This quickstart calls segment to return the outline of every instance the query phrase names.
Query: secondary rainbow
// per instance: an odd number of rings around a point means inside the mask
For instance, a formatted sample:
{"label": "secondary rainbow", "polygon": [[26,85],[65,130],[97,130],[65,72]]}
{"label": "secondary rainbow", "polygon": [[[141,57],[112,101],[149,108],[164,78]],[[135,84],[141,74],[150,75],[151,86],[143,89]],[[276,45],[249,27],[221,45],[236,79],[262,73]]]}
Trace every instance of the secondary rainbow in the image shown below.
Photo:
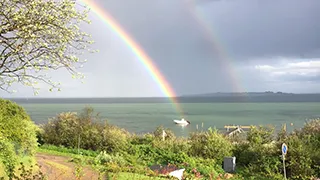
{"label": "secondary rainbow", "polygon": [[145,52],[142,48],[116,21],[110,14],[103,9],[96,3],[90,0],[80,0],[83,2],[88,6],[89,6],[92,11],[106,24],[107,24],[110,29],[121,38],[131,51],[137,56],[139,61],[146,69],[150,75],[157,84],[165,96],[167,96],[171,101],[174,107],[179,115],[183,116],[183,112],[181,107],[178,102],[176,96],[177,98],[176,94],[173,89],[168,82],[164,77],[160,71],[154,64],[152,60]]}
{"label": "secondary rainbow", "polygon": [[224,69],[227,73],[231,82],[233,87],[233,91],[238,92],[245,92],[245,90],[243,86],[239,77],[240,75],[233,66],[232,64],[232,60],[223,46],[223,44],[219,38],[218,37],[218,33],[214,31],[214,30],[208,23],[205,19],[206,19],[202,11],[198,9],[197,8],[196,0],[187,0],[186,3],[187,8],[191,14],[192,16],[202,29],[207,37],[210,41],[213,47],[213,53],[217,53],[214,55],[218,55],[219,58],[218,58],[224,67]]}

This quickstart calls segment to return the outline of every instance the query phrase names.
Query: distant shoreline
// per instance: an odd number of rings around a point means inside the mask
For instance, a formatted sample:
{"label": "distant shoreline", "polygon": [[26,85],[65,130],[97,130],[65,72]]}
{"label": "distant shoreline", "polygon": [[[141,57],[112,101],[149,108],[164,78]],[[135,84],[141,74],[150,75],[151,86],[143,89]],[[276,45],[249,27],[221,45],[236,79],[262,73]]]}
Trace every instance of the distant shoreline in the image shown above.
{"label": "distant shoreline", "polygon": [[239,93],[235,93],[231,94],[227,93],[216,93],[214,94],[207,94],[188,96],[182,96],[173,98],[163,97],[123,97],[119,98],[115,97],[103,98],[96,97],[92,98],[87,97],[77,98],[42,98],[38,97],[26,98],[5,98],[13,101],[19,103],[70,103],[120,103],[172,103],[172,99],[175,99],[176,102],[183,103],[287,103],[310,102],[320,102],[320,94],[303,94],[281,93],[244,93],[246,94]]}

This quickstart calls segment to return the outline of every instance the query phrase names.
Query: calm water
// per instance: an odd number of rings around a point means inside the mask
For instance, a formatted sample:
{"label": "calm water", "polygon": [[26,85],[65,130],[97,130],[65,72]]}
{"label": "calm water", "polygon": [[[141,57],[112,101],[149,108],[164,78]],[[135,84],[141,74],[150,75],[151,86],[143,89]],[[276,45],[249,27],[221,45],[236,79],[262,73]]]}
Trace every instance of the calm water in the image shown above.
{"label": "calm water", "polygon": [[[18,103],[25,108],[32,118],[37,124],[47,122],[48,118],[53,117],[58,113],[62,112],[73,111],[79,112],[87,105],[91,106],[112,124],[122,127],[132,132],[140,133],[153,131],[157,126],[162,125],[173,130],[177,135],[182,136],[188,135],[191,132],[196,130],[197,123],[200,130],[203,122],[204,130],[210,127],[223,128],[224,125],[232,124],[243,125],[266,125],[270,124],[275,125],[279,128],[282,123],[287,123],[287,127],[291,129],[294,127],[301,127],[304,123],[306,119],[320,117],[320,103],[188,103],[182,104],[185,114],[185,118],[191,121],[191,125],[184,127],[176,126],[172,120],[180,118],[170,104],[164,103],[130,103],[78,104],[32,104]],[[289,126],[289,123],[293,123],[293,127]]]}

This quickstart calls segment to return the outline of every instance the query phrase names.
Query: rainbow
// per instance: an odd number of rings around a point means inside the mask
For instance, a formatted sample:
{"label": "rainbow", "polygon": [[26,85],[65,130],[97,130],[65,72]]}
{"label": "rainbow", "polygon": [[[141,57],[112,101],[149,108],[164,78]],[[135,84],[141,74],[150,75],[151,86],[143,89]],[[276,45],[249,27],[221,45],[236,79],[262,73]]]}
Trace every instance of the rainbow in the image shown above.
{"label": "rainbow", "polygon": [[197,22],[204,32],[210,41],[212,45],[213,53],[215,53],[215,55],[218,55],[218,59],[223,66],[228,75],[233,87],[232,91],[235,92],[245,92],[245,90],[241,84],[240,82],[239,74],[235,69],[232,64],[232,60],[229,56],[222,44],[223,44],[221,40],[219,39],[217,35],[218,33],[214,31],[214,30],[207,22],[204,15],[197,7],[198,5],[194,2],[197,0],[187,0],[186,3],[187,8],[196,22]]}
{"label": "rainbow", "polygon": [[165,78],[160,71],[154,64],[152,59],[147,55],[141,46],[126,32],[107,11],[101,8],[101,6],[91,0],[80,0],[84,3],[106,24],[107,24],[109,28],[123,40],[123,41],[133,53],[137,56],[139,61],[146,69],[150,75],[157,84],[163,93],[163,94],[169,98],[173,105],[179,115],[183,116],[183,112],[181,107],[179,103],[178,104],[177,96],[173,89]]}

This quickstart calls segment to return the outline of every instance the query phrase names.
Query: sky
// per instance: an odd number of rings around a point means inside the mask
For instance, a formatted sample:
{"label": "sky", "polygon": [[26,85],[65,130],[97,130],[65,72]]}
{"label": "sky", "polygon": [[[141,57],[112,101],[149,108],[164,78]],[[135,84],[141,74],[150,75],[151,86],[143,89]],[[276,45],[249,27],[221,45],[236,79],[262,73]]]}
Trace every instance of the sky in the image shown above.
{"label": "sky", "polygon": [[[151,58],[177,95],[217,92],[239,92],[278,91],[298,93],[320,93],[320,0],[314,0],[245,0],[138,0],[134,1],[122,0],[92,0],[110,14],[123,28],[144,50]],[[86,76],[85,83],[73,79],[64,71],[55,72],[51,74],[52,78],[58,80],[62,83],[62,92],[49,92],[44,84],[38,97],[136,97],[165,96],[158,85],[128,46],[92,10],[89,17],[91,24],[82,26],[83,30],[91,34],[95,42],[92,48],[99,49],[99,53],[84,55],[88,61],[81,70]],[[0,92],[1,97],[33,97],[32,88],[19,86],[14,86],[18,92],[11,94]]]}

